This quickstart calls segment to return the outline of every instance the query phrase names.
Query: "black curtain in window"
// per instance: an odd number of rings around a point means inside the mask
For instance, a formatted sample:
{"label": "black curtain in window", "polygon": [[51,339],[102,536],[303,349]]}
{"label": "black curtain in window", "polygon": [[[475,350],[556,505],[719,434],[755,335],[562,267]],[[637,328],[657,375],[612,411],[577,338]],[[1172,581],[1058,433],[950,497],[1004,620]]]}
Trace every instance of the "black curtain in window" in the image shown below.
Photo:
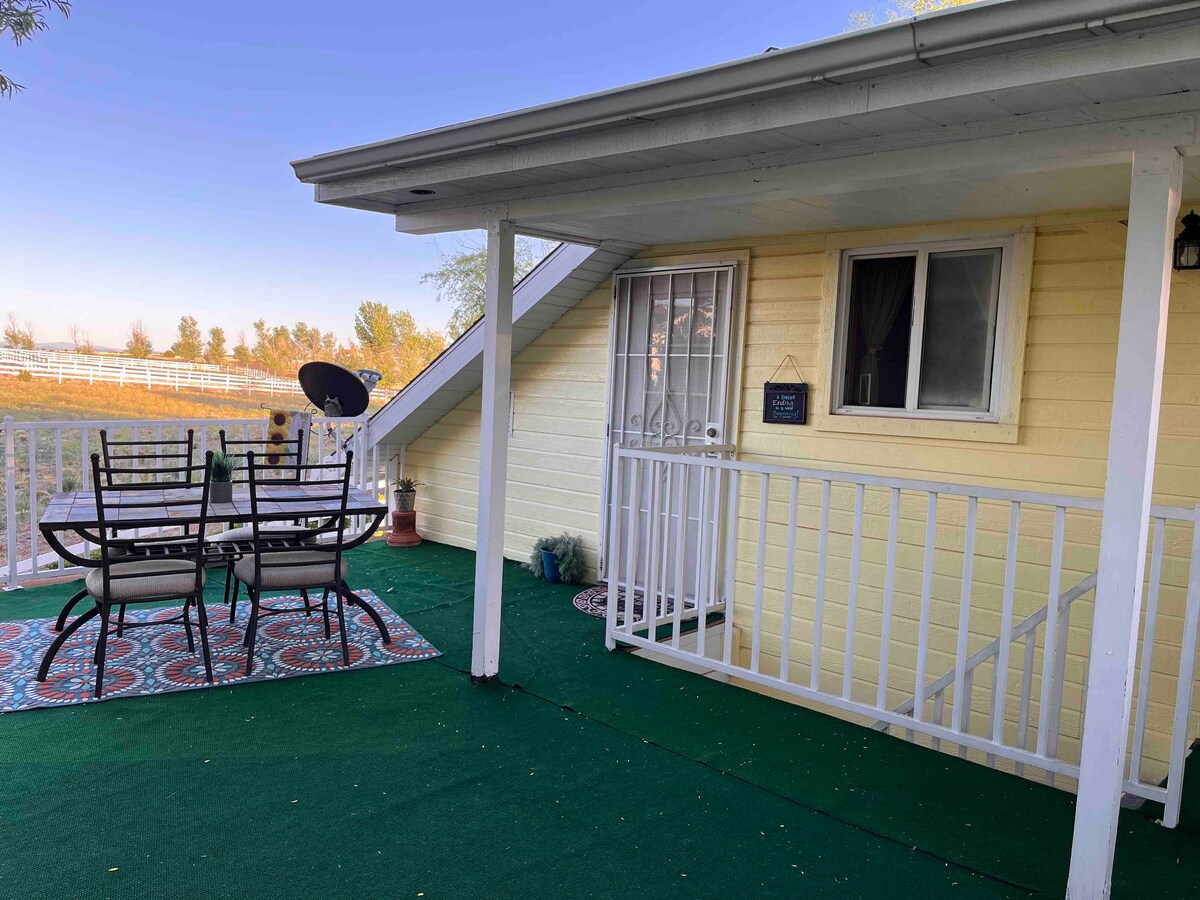
{"label": "black curtain in window", "polygon": [[866,405],[871,406],[879,405],[880,391],[880,351],[886,342],[900,311],[911,301],[914,287],[915,259],[911,257],[900,257],[856,260],[853,267],[852,288],[852,304],[858,309],[857,322],[861,337],[866,346],[866,352],[859,361],[858,374],[860,384],[864,374],[869,376],[869,392]]}

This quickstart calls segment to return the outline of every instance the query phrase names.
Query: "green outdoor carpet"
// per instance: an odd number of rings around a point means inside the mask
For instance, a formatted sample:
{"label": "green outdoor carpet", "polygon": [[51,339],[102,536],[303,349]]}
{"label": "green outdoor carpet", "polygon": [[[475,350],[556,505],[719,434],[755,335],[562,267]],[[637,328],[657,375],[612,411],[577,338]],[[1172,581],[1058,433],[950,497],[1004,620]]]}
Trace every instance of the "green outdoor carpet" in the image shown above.
{"label": "green outdoor carpet", "polygon": [[[603,648],[603,625],[569,606],[575,589],[539,583],[513,565],[506,566],[501,682],[477,688],[468,683],[474,554],[434,544],[399,552],[376,542],[351,554],[350,582],[375,591],[446,655],[425,663],[0,716],[0,799],[5,837],[0,858],[0,896],[236,898],[745,897],[1010,897],[1063,894],[1072,814],[1071,796],[726,685]],[[1183,897],[1200,894],[1200,838],[1188,828],[1166,831],[1140,812],[1124,818],[1114,888],[1115,897]],[[52,615],[74,588],[63,584],[3,596],[0,619]]]}

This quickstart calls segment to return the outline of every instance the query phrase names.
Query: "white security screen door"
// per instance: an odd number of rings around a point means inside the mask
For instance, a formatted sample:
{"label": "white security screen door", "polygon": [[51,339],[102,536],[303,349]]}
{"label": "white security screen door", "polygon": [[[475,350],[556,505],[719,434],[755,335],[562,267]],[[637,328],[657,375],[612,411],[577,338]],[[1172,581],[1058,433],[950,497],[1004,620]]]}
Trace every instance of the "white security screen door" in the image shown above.
{"label": "white security screen door", "polygon": [[[613,447],[640,448],[713,445],[727,443],[727,428],[734,265],[619,273],[615,276],[613,311],[613,354],[611,362],[606,497],[612,497]],[[701,522],[711,527],[717,507],[715,492],[701,491],[700,478],[689,486],[687,507],[688,535],[685,568],[694,568]],[[650,487],[644,478],[637,504],[643,527],[647,522]],[[623,524],[629,520],[629,483],[618,485]]]}

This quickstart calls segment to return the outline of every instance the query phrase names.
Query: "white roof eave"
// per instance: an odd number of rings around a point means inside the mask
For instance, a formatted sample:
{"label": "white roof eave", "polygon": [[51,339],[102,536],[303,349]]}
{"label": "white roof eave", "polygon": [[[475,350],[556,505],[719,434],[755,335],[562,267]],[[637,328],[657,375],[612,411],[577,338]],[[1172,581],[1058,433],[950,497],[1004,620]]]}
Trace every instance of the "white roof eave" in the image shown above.
{"label": "white roof eave", "polygon": [[806,85],[870,78],[911,68],[942,64],[1103,33],[1117,33],[1197,17],[1200,0],[1166,3],[1156,0],[988,0],[970,6],[923,15],[916,18],[662,78],[306,158],[292,163],[296,176],[304,182],[319,183],[451,157],[464,156],[502,146],[514,146],[637,120],[677,114],[732,102],[743,103],[784,90]]}

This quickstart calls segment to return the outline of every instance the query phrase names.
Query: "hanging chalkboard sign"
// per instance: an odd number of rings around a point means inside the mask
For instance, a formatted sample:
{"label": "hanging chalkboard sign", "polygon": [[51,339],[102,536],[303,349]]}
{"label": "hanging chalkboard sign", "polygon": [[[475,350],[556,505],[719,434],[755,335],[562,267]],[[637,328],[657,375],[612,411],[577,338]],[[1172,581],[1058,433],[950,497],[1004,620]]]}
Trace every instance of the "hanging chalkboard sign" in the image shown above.
{"label": "hanging chalkboard sign", "polygon": [[794,424],[807,424],[808,383],[782,383],[766,382],[764,386],[763,423]]}

